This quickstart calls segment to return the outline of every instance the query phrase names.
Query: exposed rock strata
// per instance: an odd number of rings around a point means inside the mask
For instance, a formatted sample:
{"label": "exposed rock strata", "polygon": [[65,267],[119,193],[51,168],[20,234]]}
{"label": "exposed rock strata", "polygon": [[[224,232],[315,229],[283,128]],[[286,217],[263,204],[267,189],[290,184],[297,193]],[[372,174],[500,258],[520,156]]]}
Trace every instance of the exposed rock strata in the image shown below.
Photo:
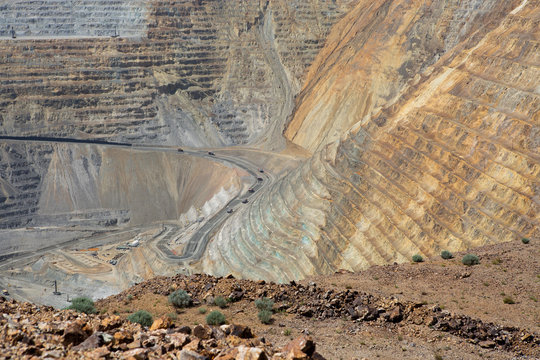
{"label": "exposed rock strata", "polygon": [[[0,134],[12,136],[46,136],[85,139],[101,139],[134,143],[182,144],[196,146],[216,146],[260,141],[275,147],[280,145],[272,134],[281,135],[282,128],[292,108],[292,99],[299,89],[307,68],[316,56],[330,28],[349,8],[350,0],[324,1],[296,4],[283,1],[199,1],[87,0],[67,3],[55,0],[29,1],[0,1]],[[202,172],[197,177],[212,174],[229,180],[230,171],[202,160],[200,166],[188,160],[172,164],[170,156],[129,156],[118,151],[113,156],[109,167],[99,151],[77,148],[82,151],[47,145],[1,143],[0,148],[0,229],[40,225],[79,226],[105,229],[112,225],[178,218],[188,203],[195,208],[203,205],[202,196],[212,197],[218,188],[203,196],[204,186],[197,190],[192,178],[190,184],[178,184],[181,174]],[[155,180],[151,174],[162,173],[164,168],[166,176]],[[237,190],[230,183],[225,188],[232,193]],[[142,165],[151,167],[144,176]],[[10,27],[15,30],[16,38],[11,38]],[[133,176],[134,166],[141,177]],[[116,30],[119,37],[111,38]],[[150,189],[143,188],[148,181]]]}
{"label": "exposed rock strata", "polygon": [[[219,204],[214,205],[220,206],[240,190],[243,173],[206,159],[179,154],[175,151],[165,152],[146,151],[94,145],[70,144],[57,143],[48,145],[12,143],[7,142],[0,145],[0,168],[2,196],[0,200],[0,229],[18,228],[28,226],[52,226],[92,230],[107,229],[145,224],[160,220],[178,220],[181,215],[202,207],[214,197],[220,190],[224,192]],[[15,235],[13,242],[3,238],[0,242],[0,253],[5,256],[13,246],[23,246]]]}
{"label": "exposed rock strata", "polygon": [[[400,78],[414,78],[407,84],[383,91],[391,104],[371,117],[363,106],[350,108],[346,105],[364,101],[367,92],[354,89],[366,83],[364,72],[355,70],[348,56],[327,59],[327,68],[315,68],[323,79],[340,79],[335,85],[346,91],[325,93],[325,101],[330,105],[322,116],[342,123],[342,130],[356,122],[347,136],[322,148],[304,165],[275,184],[243,213],[238,213],[228,222],[210,245],[201,267],[210,272],[284,281],[316,273],[327,274],[341,268],[356,270],[375,264],[407,261],[414,254],[433,255],[444,249],[453,251],[525,237],[539,238],[540,155],[539,151],[540,61],[538,53],[540,10],[538,1],[512,2],[485,2],[479,14],[489,21],[482,26],[464,26],[460,32],[462,40],[458,45],[457,28],[450,26],[440,36],[449,40],[439,43],[442,57],[433,67],[426,68],[424,61],[435,61],[419,57],[408,63],[413,73]],[[463,13],[459,6],[445,6],[446,1],[434,1],[426,8],[419,2],[388,2],[369,3],[383,6],[392,17],[382,20],[374,8],[371,18],[357,17],[364,27],[386,29],[396,27],[392,34],[404,32],[402,28],[415,29],[416,37],[429,38],[436,35],[430,29],[431,14],[441,11],[440,18],[457,19]],[[362,42],[356,50],[348,42],[349,32],[337,47],[361,55],[368,51],[375,57],[396,51],[392,60],[399,62],[402,42],[395,38],[397,45],[391,45],[384,32],[370,33],[374,43]],[[430,53],[434,48],[411,40],[418,54]],[[344,19],[338,28],[356,29],[352,17]],[[307,136],[315,148],[330,139]],[[335,52],[336,45],[329,41],[328,53]],[[315,103],[309,101],[305,106],[317,110]],[[403,86],[401,98],[392,100]],[[305,95],[298,109],[310,98]],[[340,111],[353,112],[344,118]],[[459,2],[473,7],[476,2]],[[464,15],[474,18],[472,10]],[[444,55],[445,47],[454,47]],[[423,74],[411,75],[425,69]],[[396,14],[414,14],[402,17]]]}
{"label": "exposed rock strata", "polygon": [[48,146],[34,146],[29,148],[20,144],[0,144],[0,228],[13,227],[18,227],[26,225],[37,211],[39,199],[41,192],[41,186],[42,178],[49,162],[49,157],[52,152],[52,148]]}
{"label": "exposed rock strata", "polygon": [[[182,144],[195,146],[252,143],[260,139],[275,144],[275,137],[267,133],[280,135],[284,124],[292,109],[292,99],[299,89],[307,68],[316,56],[330,28],[349,8],[350,0],[299,2],[250,0],[246,1],[131,0],[113,1],[87,0],[68,6],[55,0],[39,1],[16,1],[0,6],[0,36],[6,36],[0,43],[0,133],[10,135],[43,135],[63,137],[114,139],[131,142]],[[19,36],[13,40],[5,32],[12,25]],[[120,36],[112,39],[116,27]]]}
{"label": "exposed rock strata", "polygon": [[80,1],[46,0],[31,1],[25,0],[2,0],[0,4],[0,37],[12,38],[13,32],[16,38],[25,37],[71,37],[112,36],[119,33],[123,36],[141,38],[146,32],[147,1],[141,0],[84,0]]}
{"label": "exposed rock strata", "polygon": [[[298,97],[293,119],[286,129],[285,137],[311,151],[315,151],[325,145],[338,139],[353,125],[362,121],[381,108],[397,100],[411,80],[463,40],[471,37],[471,45],[475,43],[511,10],[519,4],[521,0],[503,1],[496,0],[436,1],[428,3],[421,1],[360,1],[344,20],[334,27],[327,41],[328,45],[320,52],[310,70],[302,91]],[[352,76],[356,81],[350,81]]]}

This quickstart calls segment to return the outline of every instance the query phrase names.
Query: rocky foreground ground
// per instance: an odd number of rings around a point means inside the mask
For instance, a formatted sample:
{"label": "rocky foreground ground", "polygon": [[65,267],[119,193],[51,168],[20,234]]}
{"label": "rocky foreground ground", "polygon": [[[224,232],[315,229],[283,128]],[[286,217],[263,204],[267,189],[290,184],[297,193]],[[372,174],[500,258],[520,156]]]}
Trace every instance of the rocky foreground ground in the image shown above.
{"label": "rocky foreground ground", "polygon": [[[526,245],[516,241],[477,249],[481,264],[468,267],[460,263],[461,253],[451,260],[429,259],[422,263],[375,267],[360,273],[338,273],[332,276],[285,284],[235,279],[231,276],[220,278],[203,275],[160,277],[139,284],[117,295],[98,301],[96,305],[99,314],[89,315],[0,298],[0,358],[42,357],[47,358],[99,358],[244,359],[360,359],[364,358],[401,359],[409,358],[460,359],[488,358],[493,359],[536,359],[540,357],[539,310],[536,295],[540,278],[538,263],[539,246],[536,241]],[[264,296],[275,301],[273,319],[270,324],[259,323],[254,301]],[[194,301],[188,309],[178,309],[167,303],[167,295],[178,289],[185,289]],[[145,328],[125,320],[128,315],[142,309],[149,311],[155,319],[151,327]],[[220,327],[204,326],[207,311],[215,309],[224,312],[228,323]],[[214,305],[216,298],[221,296],[229,300],[222,310]],[[500,285],[506,290],[513,303],[505,303],[500,291]]]}
{"label": "rocky foreground ground", "polygon": [[90,359],[105,358],[136,359],[160,358],[190,360],[215,359],[325,359],[315,352],[315,345],[312,339],[306,335],[299,337],[281,349],[275,349],[262,338],[255,337],[249,327],[240,325],[226,325],[211,327],[207,325],[187,326],[176,327],[169,317],[157,318],[150,328],[143,328],[138,324],[130,322],[116,315],[88,315],[71,310],[58,311],[50,307],[41,307],[27,303],[20,303],[0,297],[0,309],[2,313],[0,340],[0,359],[21,358],[33,359],[42,358],[52,359],[65,358],[86,358]]}

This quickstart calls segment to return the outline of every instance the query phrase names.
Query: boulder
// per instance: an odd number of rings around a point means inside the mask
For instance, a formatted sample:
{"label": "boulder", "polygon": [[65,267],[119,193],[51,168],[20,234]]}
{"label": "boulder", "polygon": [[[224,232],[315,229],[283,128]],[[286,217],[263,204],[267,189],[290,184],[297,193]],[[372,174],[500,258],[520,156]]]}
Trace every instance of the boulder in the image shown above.
{"label": "boulder", "polygon": [[148,349],[139,348],[127,351],[122,354],[123,359],[136,360],[146,360],[148,357]]}
{"label": "boulder", "polygon": [[403,318],[401,309],[399,306],[395,306],[395,307],[388,311],[386,315],[387,322],[388,321],[394,323],[396,323],[402,320],[402,318]]}
{"label": "boulder", "polygon": [[129,333],[125,331],[118,331],[114,334],[113,338],[114,340],[114,344],[119,345],[117,344],[129,343],[133,341],[133,336]]}
{"label": "boulder", "polygon": [[211,327],[207,325],[203,325],[199,324],[193,329],[193,335],[202,340],[206,340],[211,338],[212,336],[212,329]]}
{"label": "boulder", "polygon": [[105,331],[120,327],[122,323],[122,319],[117,315],[112,315],[114,316],[109,316],[102,320],[99,325],[99,330],[101,331]]}
{"label": "boulder", "polygon": [[194,339],[183,347],[184,350],[195,351],[199,350],[201,347],[201,343],[199,339]]}
{"label": "boulder", "polygon": [[224,350],[214,360],[234,360],[238,359],[247,360],[264,360],[269,359],[263,349],[255,347],[249,347],[242,345],[240,346]]}
{"label": "boulder", "polygon": [[96,332],[90,336],[85,340],[79,344],[73,347],[73,350],[88,350],[97,348],[104,344],[104,342],[102,336],[100,332]]}
{"label": "boulder", "polygon": [[208,358],[193,351],[189,350],[181,350],[179,354],[179,360],[207,360]]}
{"label": "boulder", "polygon": [[306,358],[312,355],[315,351],[315,344],[310,336],[306,335],[302,335],[287,344],[283,349],[283,353],[287,354],[287,358],[296,359],[301,359]]}
{"label": "boulder", "polygon": [[173,322],[170,318],[166,316],[162,316],[162,317],[155,319],[150,328],[150,331],[161,329],[167,329],[173,326]]}
{"label": "boulder", "polygon": [[189,335],[182,333],[174,333],[172,334],[167,334],[166,338],[174,347],[180,349],[184,347],[184,345],[188,344],[191,340]]}
{"label": "boulder", "polygon": [[243,339],[247,339],[255,337],[254,336],[250,328],[246,326],[242,325],[231,325],[229,334],[232,335],[237,336]]}
{"label": "boulder", "polygon": [[310,308],[306,306],[302,306],[298,309],[298,313],[303,316],[308,317],[312,317],[313,315],[313,310]]}
{"label": "boulder", "polygon": [[75,321],[67,324],[64,330],[63,339],[62,341],[65,346],[72,345],[77,345],[83,342],[88,336],[88,335],[83,329],[84,324],[79,321]]}
{"label": "boulder", "polygon": [[110,351],[106,346],[102,346],[88,353],[86,353],[86,356],[92,359],[101,359],[106,358],[110,355]]}
{"label": "boulder", "polygon": [[182,326],[177,329],[177,332],[183,333],[189,335],[192,333],[192,329],[188,326]]}
{"label": "boulder", "polygon": [[244,291],[240,290],[236,290],[230,293],[229,298],[232,302],[236,302],[239,301],[243,298],[244,294]]}

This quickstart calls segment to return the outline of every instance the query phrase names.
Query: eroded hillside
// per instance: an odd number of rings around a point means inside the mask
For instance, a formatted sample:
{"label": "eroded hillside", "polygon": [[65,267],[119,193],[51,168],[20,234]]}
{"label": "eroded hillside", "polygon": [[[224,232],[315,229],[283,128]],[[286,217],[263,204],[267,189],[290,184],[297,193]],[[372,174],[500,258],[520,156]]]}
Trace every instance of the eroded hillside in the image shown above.
{"label": "eroded hillside", "polygon": [[[445,249],[454,251],[526,237],[539,238],[540,174],[540,100],[539,1],[434,1],[427,5],[420,1],[361,1],[353,12],[336,27],[328,43],[310,72],[311,77],[300,97],[295,117],[286,132],[293,140],[312,150],[319,149],[308,162],[275,184],[245,211],[237,214],[226,224],[211,244],[200,266],[211,273],[278,280],[296,279],[311,274],[327,274],[339,269],[360,270],[370,265],[407,261],[413,254],[434,255]],[[338,137],[342,138],[325,146],[321,146]]]}

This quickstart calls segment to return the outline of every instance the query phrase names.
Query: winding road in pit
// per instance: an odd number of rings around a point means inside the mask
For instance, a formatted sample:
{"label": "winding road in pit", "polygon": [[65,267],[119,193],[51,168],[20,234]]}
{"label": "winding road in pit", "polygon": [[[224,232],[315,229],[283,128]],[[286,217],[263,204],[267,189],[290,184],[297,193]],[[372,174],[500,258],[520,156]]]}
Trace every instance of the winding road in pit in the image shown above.
{"label": "winding road in pit", "polygon": [[[164,257],[181,265],[199,260],[202,256],[210,240],[230,214],[226,210],[234,209],[244,201],[257,196],[261,189],[268,186],[276,179],[266,171],[260,169],[254,164],[245,159],[225,154],[219,153],[219,149],[181,149],[177,146],[136,144],[98,140],[86,140],[66,138],[0,136],[0,140],[5,140],[13,142],[67,143],[120,147],[141,151],[175,152],[179,154],[204,158],[230,165],[244,170],[254,178],[251,187],[253,193],[243,193],[238,195],[231,200],[190,237],[181,255],[176,255],[168,247],[165,239],[158,241],[157,247]],[[75,244],[78,240],[70,240],[63,243],[41,249],[40,251],[48,251]],[[30,254],[20,253],[9,258],[13,261],[30,256],[35,256],[35,251]],[[8,259],[0,259],[0,263]]]}
{"label": "winding road in pit", "polygon": [[240,194],[227,203],[222,209],[211,218],[190,238],[183,251],[183,255],[176,255],[166,246],[166,239],[161,239],[157,244],[157,248],[170,260],[177,260],[181,264],[199,260],[202,256],[212,236],[220,227],[223,223],[231,214],[226,211],[229,209],[234,210],[237,206],[241,206],[244,200],[250,201],[250,197],[256,197],[262,188],[270,185],[275,180],[268,172],[260,172],[258,168],[253,164],[244,159],[242,159],[228,155],[222,154],[209,155],[209,152],[205,152],[193,150],[184,150],[184,153],[194,156],[210,158],[215,161],[232,164],[248,172],[254,179],[254,181],[251,186],[253,190],[253,194],[247,193]]}

